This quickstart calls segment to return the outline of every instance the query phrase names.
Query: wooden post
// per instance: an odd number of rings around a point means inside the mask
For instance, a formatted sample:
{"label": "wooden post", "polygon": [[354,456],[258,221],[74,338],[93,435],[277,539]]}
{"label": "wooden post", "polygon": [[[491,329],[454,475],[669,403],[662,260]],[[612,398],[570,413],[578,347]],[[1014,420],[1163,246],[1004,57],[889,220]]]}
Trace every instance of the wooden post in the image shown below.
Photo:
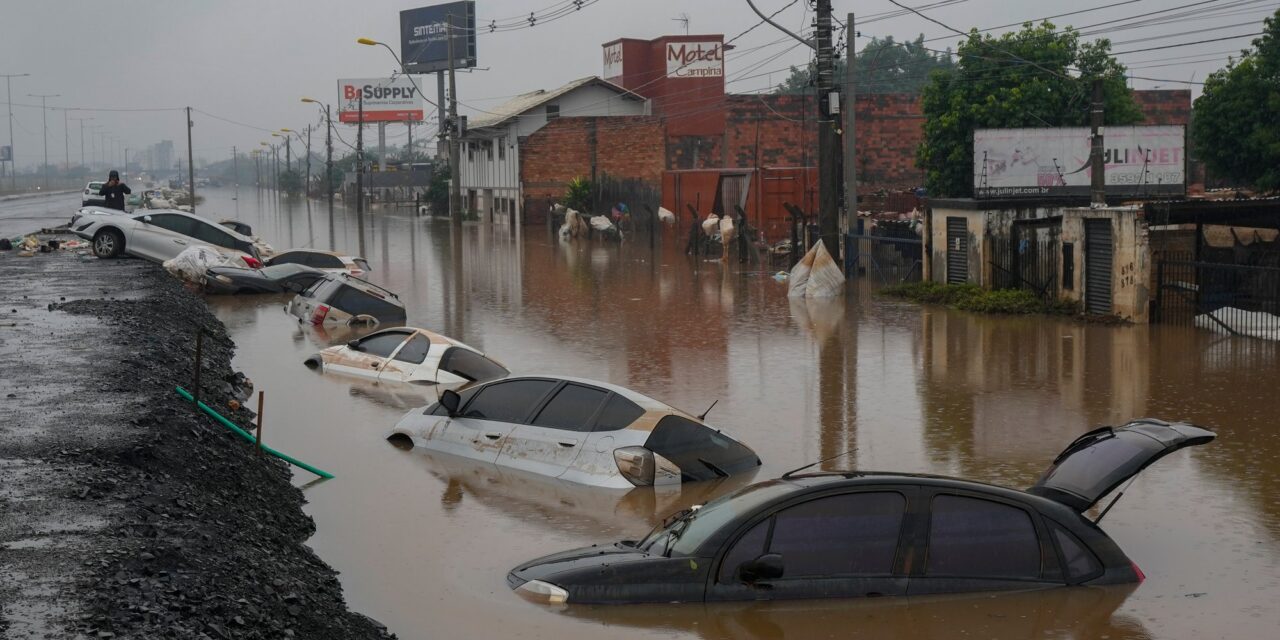
{"label": "wooden post", "polygon": [[260,456],[263,452],[263,422],[264,400],[264,391],[259,390],[258,397],[258,406],[256,419],[257,423],[256,436],[257,449]]}

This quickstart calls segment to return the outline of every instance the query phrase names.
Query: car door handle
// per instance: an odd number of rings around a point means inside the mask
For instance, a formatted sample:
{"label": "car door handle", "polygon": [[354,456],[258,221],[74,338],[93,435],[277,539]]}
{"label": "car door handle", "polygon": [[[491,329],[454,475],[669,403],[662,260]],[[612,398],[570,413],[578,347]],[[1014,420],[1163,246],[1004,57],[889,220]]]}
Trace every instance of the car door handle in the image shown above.
{"label": "car door handle", "polygon": [[577,440],[562,440],[557,442],[560,446],[568,448],[576,446],[578,442]]}
{"label": "car door handle", "polygon": [[502,437],[502,433],[484,433],[485,437],[492,440],[496,440]]}
{"label": "car door handle", "polygon": [[370,367],[375,368],[375,369],[379,367],[379,363],[378,363],[374,362],[376,363],[371,363]]}
{"label": "car door handle", "polygon": [[173,242],[177,244],[183,245],[187,244],[187,242],[183,240],[174,238],[176,239],[172,239]]}

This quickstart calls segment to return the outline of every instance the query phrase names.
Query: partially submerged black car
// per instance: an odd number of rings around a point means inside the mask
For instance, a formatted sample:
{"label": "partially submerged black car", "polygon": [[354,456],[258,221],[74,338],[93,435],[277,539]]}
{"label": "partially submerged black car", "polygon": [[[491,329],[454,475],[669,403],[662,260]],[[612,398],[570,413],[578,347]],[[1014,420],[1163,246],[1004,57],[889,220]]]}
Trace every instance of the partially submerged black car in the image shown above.
{"label": "partially submerged black car", "polygon": [[1025,491],[948,477],[874,472],[833,472],[791,475],[747,487],[676,515],[641,540],[576,549],[540,558],[516,567],[508,575],[508,585],[526,598],[545,603],[632,603],[883,596],[1130,583],[1145,579],[1140,570],[1083,511],[1157,460],[1178,449],[1210,442],[1216,434],[1189,424],[1143,419],[1115,428],[1105,427],[1083,434],[1062,452],[1035,485]]}
{"label": "partially submerged black car", "polygon": [[214,294],[302,292],[317,281],[325,278],[326,274],[318,269],[296,264],[282,264],[255,269],[230,266],[217,266],[206,269],[205,292]]}

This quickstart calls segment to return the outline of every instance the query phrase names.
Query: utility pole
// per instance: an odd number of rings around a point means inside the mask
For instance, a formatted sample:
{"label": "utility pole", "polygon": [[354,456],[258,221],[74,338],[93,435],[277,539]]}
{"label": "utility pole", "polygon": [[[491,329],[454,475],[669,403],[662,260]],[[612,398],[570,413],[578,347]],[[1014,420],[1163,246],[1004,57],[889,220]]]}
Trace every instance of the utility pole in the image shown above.
{"label": "utility pole", "polygon": [[253,150],[252,154],[255,161],[255,185],[258,190],[261,190],[261,175],[260,160],[261,154],[260,150]]}
{"label": "utility pole", "polygon": [[452,14],[447,14],[447,36],[449,99],[449,125],[450,129],[449,142],[450,186],[450,214],[453,224],[460,224],[462,216],[461,184],[460,167],[460,128],[457,113],[456,86],[454,64],[454,40],[452,18]]}
{"label": "utility pole", "polygon": [[87,168],[85,155],[84,132],[84,122],[87,120],[92,120],[95,118],[90,117],[86,118],[73,118],[78,121],[80,125],[80,142],[81,162],[81,166]]}
{"label": "utility pole", "polygon": [[14,149],[13,120],[13,106],[11,98],[11,79],[15,77],[26,77],[31,74],[24,73],[22,74],[3,74],[6,81],[6,101],[8,105],[8,122],[10,154],[9,158],[10,178],[10,185],[12,190],[16,190],[16,157]]}
{"label": "utility pole", "polygon": [[47,114],[46,99],[52,97],[60,97],[60,94],[27,94],[31,97],[37,97],[41,99],[42,119],[42,126],[44,153],[43,167],[44,181],[44,190],[49,190],[49,170],[47,140]]}
{"label": "utility pole", "polygon": [[1092,81],[1092,101],[1090,114],[1092,138],[1091,143],[1090,163],[1091,177],[1091,205],[1095,207],[1106,207],[1103,125],[1104,121],[1104,106],[1103,81],[1100,77]]}
{"label": "utility pole", "polygon": [[435,156],[437,160],[441,160],[445,158],[446,153],[448,130],[448,125],[447,108],[445,86],[445,73],[441,71],[436,73],[438,94],[437,108],[438,114],[438,139]]}
{"label": "utility pole", "polygon": [[413,153],[412,120],[407,118],[406,120],[407,132],[407,153],[408,151],[407,161],[412,165],[413,159]]}
{"label": "utility pole", "polygon": [[834,88],[834,71],[832,29],[832,0],[817,0],[815,13],[816,21],[816,82],[818,111],[816,122],[818,129],[818,153],[819,193],[818,212],[821,238],[832,257],[839,256],[838,191],[840,179],[838,158],[840,154],[837,144],[835,128],[837,124],[832,115],[838,108]]}
{"label": "utility pole", "polygon": [[357,213],[362,215],[363,211],[364,166],[363,147],[363,92],[360,92],[358,99],[358,126],[356,152],[356,189]]}
{"label": "utility pole", "polygon": [[188,163],[189,193],[191,212],[194,213],[196,208],[193,158],[192,133],[193,122],[191,118],[191,107],[186,107],[187,127],[188,155]]}
{"label": "utility pole", "polygon": [[64,120],[64,172],[69,173],[70,164],[69,155],[69,126],[68,111],[63,108]]}
{"label": "utility pole", "polygon": [[327,130],[326,135],[326,186],[329,212],[332,213],[334,201],[334,190],[332,182],[333,170],[332,124],[329,104],[324,104]]}
{"label": "utility pole", "polygon": [[233,177],[234,185],[238,188],[239,184],[238,163],[237,150],[235,146],[233,146]]}
{"label": "utility pole", "polygon": [[846,66],[843,83],[843,125],[844,157],[843,167],[845,214],[843,231],[847,233],[855,228],[858,208],[857,203],[856,129],[856,100],[854,67],[856,51],[855,40],[856,34],[854,13],[848,13],[846,25]]}
{"label": "utility pole", "polygon": [[291,138],[290,134],[285,136],[286,146],[286,171],[291,173]]}
{"label": "utility pole", "polygon": [[306,178],[304,184],[304,198],[309,198],[311,171],[311,135],[312,125],[309,124],[307,128],[306,157]]}

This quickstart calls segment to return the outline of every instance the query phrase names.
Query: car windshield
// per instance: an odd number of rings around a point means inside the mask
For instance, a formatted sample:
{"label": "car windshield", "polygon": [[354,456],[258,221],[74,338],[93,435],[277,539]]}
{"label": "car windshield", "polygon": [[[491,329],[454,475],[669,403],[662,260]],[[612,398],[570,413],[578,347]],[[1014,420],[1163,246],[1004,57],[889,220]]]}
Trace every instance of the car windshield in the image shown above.
{"label": "car windshield", "polygon": [[309,268],[301,265],[293,264],[280,264],[278,265],[272,265],[261,268],[260,272],[265,276],[272,279],[277,279],[291,276],[299,272],[309,271]]}
{"label": "car windshield", "polygon": [[665,555],[680,556],[693,555],[700,546],[726,524],[754,511],[763,504],[795,491],[796,485],[783,481],[771,481],[750,486],[715,499],[701,506],[680,512],[669,518],[665,525],[648,535],[638,546],[644,550]]}
{"label": "car windshield", "polygon": [[88,188],[93,189],[100,189],[103,185],[105,183],[99,182],[93,182],[89,183]]}

